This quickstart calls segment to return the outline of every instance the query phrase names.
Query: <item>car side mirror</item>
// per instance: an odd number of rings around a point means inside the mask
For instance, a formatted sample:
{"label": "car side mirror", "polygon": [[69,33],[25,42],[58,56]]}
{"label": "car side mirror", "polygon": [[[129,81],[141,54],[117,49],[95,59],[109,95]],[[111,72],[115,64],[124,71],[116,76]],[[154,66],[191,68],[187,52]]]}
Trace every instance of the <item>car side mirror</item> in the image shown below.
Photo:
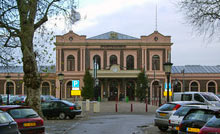
{"label": "car side mirror", "polygon": [[215,114],[216,118],[220,118],[220,111],[216,111]]}

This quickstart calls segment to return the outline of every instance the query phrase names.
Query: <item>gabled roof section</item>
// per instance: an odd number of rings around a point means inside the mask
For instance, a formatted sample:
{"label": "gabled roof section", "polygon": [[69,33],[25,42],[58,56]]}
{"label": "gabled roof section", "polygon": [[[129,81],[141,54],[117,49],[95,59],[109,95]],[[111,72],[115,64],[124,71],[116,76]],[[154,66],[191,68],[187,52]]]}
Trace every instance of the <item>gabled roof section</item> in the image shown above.
{"label": "gabled roof section", "polygon": [[153,33],[147,36],[141,36],[141,40],[145,42],[158,43],[171,43],[171,36],[165,36],[157,31],[154,31]]}
{"label": "gabled roof section", "polygon": [[56,42],[61,43],[65,43],[63,42],[67,43],[76,41],[77,42],[86,40],[86,36],[85,35],[81,35],[81,36],[75,33],[71,30],[69,32],[63,35],[57,35],[56,38]]}
{"label": "gabled roof section", "polygon": [[92,39],[105,40],[127,40],[138,39],[138,38],[127,35],[112,31],[102,34],[92,37],[88,38],[88,39]]}
{"label": "gabled roof section", "polygon": [[178,73],[182,73],[183,69],[185,74],[189,73],[187,74],[191,73],[189,74],[193,73],[195,74],[198,73],[196,74],[204,73],[202,74],[206,73],[204,74],[220,73],[220,67],[219,65],[215,66],[209,66],[193,65],[187,65],[183,66],[173,66],[172,69],[172,73],[176,74]]}

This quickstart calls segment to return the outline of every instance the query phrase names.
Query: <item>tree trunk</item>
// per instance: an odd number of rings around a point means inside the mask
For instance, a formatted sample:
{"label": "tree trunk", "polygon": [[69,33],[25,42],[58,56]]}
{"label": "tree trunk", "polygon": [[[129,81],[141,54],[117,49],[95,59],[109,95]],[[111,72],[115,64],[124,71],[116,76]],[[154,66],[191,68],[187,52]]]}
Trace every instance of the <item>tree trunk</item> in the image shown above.
{"label": "tree trunk", "polygon": [[27,105],[31,107],[42,117],[43,117],[43,115],[41,109],[41,104],[40,93],[41,95],[40,88],[40,76],[38,72],[37,64],[36,59],[33,48],[33,42],[34,30],[32,27],[28,26],[24,27],[23,26],[25,32],[22,32],[21,30],[21,37],[20,35],[21,44],[22,44],[21,48],[23,55],[22,62],[23,60],[23,66],[24,76],[23,78],[24,82],[27,92],[27,97],[26,101]]}

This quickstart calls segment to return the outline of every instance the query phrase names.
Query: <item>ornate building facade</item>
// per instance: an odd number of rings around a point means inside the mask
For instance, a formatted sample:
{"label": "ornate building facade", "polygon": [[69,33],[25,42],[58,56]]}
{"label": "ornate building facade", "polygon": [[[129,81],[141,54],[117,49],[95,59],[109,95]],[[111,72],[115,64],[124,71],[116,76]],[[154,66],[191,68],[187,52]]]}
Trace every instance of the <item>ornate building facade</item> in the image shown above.
{"label": "ornate building facade", "polygon": [[[42,77],[41,90],[42,88],[42,94],[49,94],[58,97],[60,96],[60,84],[57,76],[60,72],[64,74],[64,79],[61,93],[62,97],[66,99],[71,98],[72,80],[80,80],[80,90],[84,86],[83,79],[86,69],[89,69],[93,77],[94,75],[94,62],[97,66],[97,72],[98,86],[97,95],[106,100],[115,100],[115,98],[126,97],[126,96],[131,100],[135,99],[136,80],[139,73],[140,73],[143,69],[148,77],[149,83],[148,95],[155,100],[161,95],[164,98],[163,92],[167,81],[163,66],[163,64],[171,60],[171,47],[173,44],[170,36],[165,36],[156,31],[149,35],[138,38],[111,31],[103,34],[88,38],[83,35],[78,35],[72,31],[70,31],[63,35],[56,36],[56,40],[55,44],[56,48],[56,64],[55,68],[51,69],[46,73],[41,73]],[[171,76],[171,88],[173,92],[188,91],[198,91],[220,93],[220,66],[184,65],[186,66],[173,66]],[[2,68],[0,75],[0,94],[5,94],[8,87],[11,91],[10,94],[25,94],[24,85],[22,81],[23,74],[22,67],[16,68],[11,67],[8,71],[11,77],[11,80],[8,85],[5,76],[7,75],[7,71]]]}

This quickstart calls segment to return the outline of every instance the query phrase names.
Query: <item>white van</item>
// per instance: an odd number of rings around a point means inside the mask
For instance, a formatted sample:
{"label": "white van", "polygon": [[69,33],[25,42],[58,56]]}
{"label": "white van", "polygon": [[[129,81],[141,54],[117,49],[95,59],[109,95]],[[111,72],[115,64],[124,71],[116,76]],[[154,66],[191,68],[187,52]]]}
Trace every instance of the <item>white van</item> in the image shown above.
{"label": "white van", "polygon": [[206,104],[213,105],[211,106],[216,106],[220,107],[220,102],[218,98],[217,100],[217,96],[213,93],[209,92],[176,92],[178,93],[174,93],[172,97],[172,100],[175,101],[195,101],[202,102]]}

